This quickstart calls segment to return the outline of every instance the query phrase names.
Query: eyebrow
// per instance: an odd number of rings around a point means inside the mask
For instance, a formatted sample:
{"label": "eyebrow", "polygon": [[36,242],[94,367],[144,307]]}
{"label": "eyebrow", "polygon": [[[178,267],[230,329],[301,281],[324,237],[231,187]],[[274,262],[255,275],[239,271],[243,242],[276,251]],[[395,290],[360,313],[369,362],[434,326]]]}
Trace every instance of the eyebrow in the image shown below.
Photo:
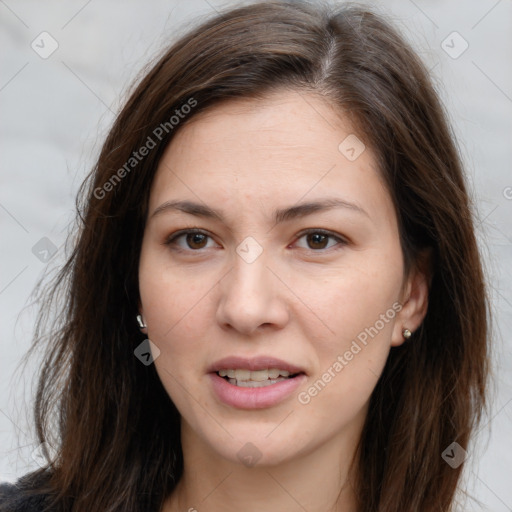
{"label": "eyebrow", "polygon": [[[369,214],[361,207],[353,203],[337,198],[324,198],[324,199],[311,202],[305,202],[282,209],[275,210],[273,216],[275,224],[285,222],[290,220],[307,216],[317,212],[324,211],[336,208],[344,208],[366,216],[370,218]],[[214,209],[206,205],[186,200],[166,201],[156,208],[151,215],[151,218],[170,211],[179,211],[199,217],[215,219],[224,222],[224,216],[222,212]]]}

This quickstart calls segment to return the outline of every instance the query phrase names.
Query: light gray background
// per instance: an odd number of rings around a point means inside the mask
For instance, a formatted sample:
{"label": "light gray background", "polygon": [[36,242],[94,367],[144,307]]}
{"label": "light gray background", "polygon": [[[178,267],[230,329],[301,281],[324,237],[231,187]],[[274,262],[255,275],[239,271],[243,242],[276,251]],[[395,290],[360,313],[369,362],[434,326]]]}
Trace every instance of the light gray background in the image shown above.
{"label": "light gray background", "polygon": [[[0,360],[0,480],[12,481],[36,466],[35,437],[25,412],[31,407],[32,376],[39,363],[33,359],[23,374],[15,371],[30,343],[37,304],[31,305],[30,295],[37,281],[46,272],[40,240],[46,236],[58,250],[48,263],[52,268],[64,262],[64,244],[68,226],[74,215],[74,198],[79,184],[92,165],[110,125],[123,102],[127,88],[147,60],[185,30],[191,20],[211,15],[217,8],[237,2],[157,0],[152,2],[100,0],[78,1],[0,0],[0,105],[1,113],[0,182],[1,269],[0,274],[1,349]],[[479,238],[486,262],[495,314],[494,355],[494,396],[489,416],[484,422],[477,445],[468,450],[469,463],[466,475],[470,491],[482,504],[472,501],[463,506],[465,511],[485,510],[495,512],[512,511],[512,345],[509,334],[512,327],[512,174],[511,170],[512,136],[512,0],[464,1],[395,0],[391,2],[366,2],[392,17],[431,69],[459,140],[477,210]],[[50,40],[38,35],[46,31],[58,42],[58,49],[45,60],[31,48],[32,40],[45,52],[50,48]],[[469,46],[458,58],[452,58],[464,48],[466,41]]]}

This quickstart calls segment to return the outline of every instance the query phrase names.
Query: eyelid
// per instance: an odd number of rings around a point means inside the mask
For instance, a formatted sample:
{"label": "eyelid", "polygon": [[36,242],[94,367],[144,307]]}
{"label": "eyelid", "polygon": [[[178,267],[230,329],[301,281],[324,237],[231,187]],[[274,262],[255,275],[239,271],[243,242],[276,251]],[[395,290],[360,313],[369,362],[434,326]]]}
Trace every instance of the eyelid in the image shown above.
{"label": "eyelid", "polygon": [[297,239],[305,235],[313,233],[317,233],[329,236],[343,242],[348,243],[348,239],[347,239],[340,234],[337,233],[332,231],[321,228],[308,228],[304,230],[303,230],[296,235]]}

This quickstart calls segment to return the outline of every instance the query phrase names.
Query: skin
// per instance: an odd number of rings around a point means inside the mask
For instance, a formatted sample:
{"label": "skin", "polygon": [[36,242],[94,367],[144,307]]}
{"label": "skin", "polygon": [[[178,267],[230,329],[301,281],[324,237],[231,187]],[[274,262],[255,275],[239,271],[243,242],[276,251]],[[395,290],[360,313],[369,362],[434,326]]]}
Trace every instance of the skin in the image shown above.
{"label": "skin", "polygon": [[[395,210],[369,147],[354,161],[350,161],[337,147],[353,130],[347,120],[315,94],[282,90],[259,100],[234,100],[216,106],[180,128],[161,159],[151,189],[148,218],[142,245],[139,271],[141,312],[148,327],[144,331],[161,352],[155,363],[161,381],[180,412],[185,469],[183,477],[162,508],[163,512],[193,510],[213,512],[276,510],[299,511],[356,510],[355,497],[348,482],[350,464],[366,416],[369,398],[383,369],[391,347],[404,343],[402,328],[414,331],[421,323],[427,310],[428,286],[425,274],[418,269],[405,276]],[[304,368],[308,379],[297,391],[275,406],[254,410],[237,409],[221,402],[214,393],[206,370],[211,363],[230,354],[243,356],[272,355]],[[349,348],[358,335],[381,318],[395,304],[402,308],[368,342],[306,405],[298,400],[299,393],[307,391]],[[274,210],[328,197],[341,199],[359,206],[366,214],[350,208],[333,208],[275,224],[272,217]],[[223,212],[223,221],[168,209],[152,216],[159,206],[171,200],[190,200]],[[264,251],[250,264],[236,253],[237,246],[250,235]],[[256,446],[261,458],[254,467],[246,467],[236,455],[249,442]],[[197,239],[183,236],[170,245],[164,244],[171,234],[186,228],[200,228],[209,236]],[[301,231],[311,228],[331,231],[335,238],[320,239],[301,235]]]}

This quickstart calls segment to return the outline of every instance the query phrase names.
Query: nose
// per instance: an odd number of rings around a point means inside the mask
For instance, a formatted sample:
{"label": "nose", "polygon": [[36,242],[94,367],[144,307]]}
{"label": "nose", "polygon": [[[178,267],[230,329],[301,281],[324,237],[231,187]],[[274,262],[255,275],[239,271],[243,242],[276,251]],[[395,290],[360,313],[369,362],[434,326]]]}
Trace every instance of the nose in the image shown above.
{"label": "nose", "polygon": [[223,329],[233,329],[245,335],[250,335],[263,329],[281,329],[289,322],[289,310],[286,300],[286,287],[267,266],[266,258],[262,255],[255,261],[249,264],[237,255],[233,270],[226,275],[219,283],[221,295],[217,310],[216,319]]}

